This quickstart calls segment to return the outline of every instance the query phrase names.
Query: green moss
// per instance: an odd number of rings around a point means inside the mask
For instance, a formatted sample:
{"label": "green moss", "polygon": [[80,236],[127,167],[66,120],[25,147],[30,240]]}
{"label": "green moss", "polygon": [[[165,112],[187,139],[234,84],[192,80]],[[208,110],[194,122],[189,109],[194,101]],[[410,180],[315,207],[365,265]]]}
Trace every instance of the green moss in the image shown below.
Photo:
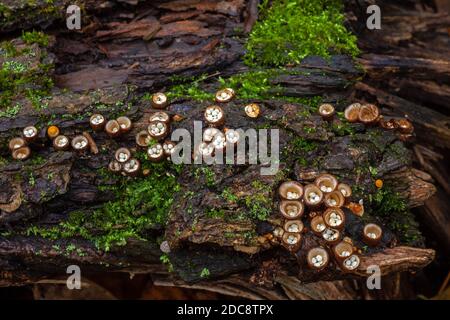
{"label": "green moss", "polygon": [[210,276],[210,272],[208,268],[204,268],[201,270],[200,277],[201,278],[208,278]]}
{"label": "green moss", "polygon": [[341,53],[355,55],[359,53],[356,42],[356,37],[346,30],[344,23],[343,6],[341,0],[280,0],[274,1],[264,0],[261,5],[260,14],[260,19],[253,28],[246,46],[247,52],[244,60],[250,65],[282,66],[293,63],[298,64],[307,56],[314,55],[329,57],[331,53]]}
{"label": "green moss", "polygon": [[369,195],[369,200],[375,216],[380,216],[394,232],[398,235],[401,242],[410,245],[419,245],[423,242],[423,238],[419,230],[419,226],[413,215],[407,206],[405,200],[400,197],[399,194],[393,191],[388,187],[384,186],[383,188],[378,190],[374,195]]}
{"label": "green moss", "polygon": [[311,152],[317,149],[318,145],[315,141],[308,140],[302,137],[295,137],[291,142],[291,144],[295,153],[300,153],[302,154]]}
{"label": "green moss", "polygon": [[252,181],[251,185],[253,189],[251,194],[245,197],[243,202],[246,207],[248,211],[248,217],[254,220],[258,220],[263,221],[267,219],[271,215],[273,208],[273,202],[271,198],[271,190],[270,186],[264,184],[260,181]]}
{"label": "green moss", "polygon": [[26,234],[53,239],[81,237],[91,241],[100,249],[107,251],[114,245],[125,245],[128,238],[134,238],[145,240],[145,231],[156,225],[164,226],[167,221],[169,210],[173,200],[173,194],[180,190],[176,178],[176,171],[166,163],[161,164],[147,164],[153,174],[149,176],[132,180],[124,177],[114,185],[104,188],[115,194],[115,200],[106,203],[100,208],[91,212],[73,212],[67,220],[52,228],[40,228],[33,226],[27,229]]}
{"label": "green moss", "polygon": [[27,44],[37,44],[43,47],[47,47],[49,44],[49,36],[40,31],[36,31],[34,30],[30,32],[23,32],[21,37],[23,41]]}
{"label": "green moss", "polygon": [[235,204],[239,199],[239,197],[233,193],[232,192],[230,188],[226,188],[222,191],[221,196],[221,197],[227,201],[228,203]]}
{"label": "green moss", "polygon": [[198,167],[194,169],[193,175],[196,180],[198,180],[202,177],[204,178],[206,183],[208,187],[212,187],[215,185],[216,175],[214,171],[209,167],[203,166],[205,167]]}

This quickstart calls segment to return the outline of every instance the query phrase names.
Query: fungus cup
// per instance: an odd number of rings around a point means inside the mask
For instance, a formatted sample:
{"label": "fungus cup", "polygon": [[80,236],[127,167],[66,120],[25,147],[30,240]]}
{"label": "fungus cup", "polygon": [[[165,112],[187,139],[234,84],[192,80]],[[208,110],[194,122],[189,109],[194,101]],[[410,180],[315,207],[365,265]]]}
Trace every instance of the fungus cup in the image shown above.
{"label": "fungus cup", "polygon": [[24,138],[27,142],[31,142],[35,140],[36,139],[38,135],[38,131],[36,127],[32,126],[28,126],[24,128],[22,133]]}
{"label": "fungus cup", "polygon": [[150,143],[152,140],[152,138],[147,131],[143,130],[136,134],[136,139],[135,139],[137,146],[139,146],[141,148],[147,148]]}
{"label": "fungus cup", "polygon": [[129,149],[127,148],[121,148],[117,149],[114,156],[117,162],[118,161],[120,163],[124,163],[128,161],[131,157],[131,153]]}
{"label": "fungus cup", "polygon": [[110,120],[106,123],[105,128],[105,130],[109,137],[114,138],[120,136],[121,133],[120,126],[117,120]]}
{"label": "fungus cup", "polygon": [[168,140],[164,142],[163,145],[164,154],[169,157],[170,157],[172,153],[173,153],[175,149],[176,143],[169,140]]}
{"label": "fungus cup", "polygon": [[321,104],[318,109],[319,113],[324,120],[331,120],[333,117],[335,113],[335,108],[330,104]]}
{"label": "fungus cup", "polygon": [[295,181],[289,181],[282,183],[279,188],[279,195],[281,199],[288,200],[300,200],[304,193],[304,191],[303,186],[299,183]]}
{"label": "fungus cup", "polygon": [[345,199],[341,192],[336,190],[330,193],[325,194],[324,202],[326,207],[331,208],[339,208],[343,206],[345,202]]}
{"label": "fungus cup", "polygon": [[159,143],[156,144],[152,146],[147,149],[147,154],[150,161],[155,162],[159,162],[163,160],[165,156],[164,154],[164,150],[161,144]]}
{"label": "fungus cup", "polygon": [[323,215],[317,215],[313,217],[310,222],[311,230],[317,235],[322,235],[322,233],[326,228],[327,227],[322,216]]}
{"label": "fungus cup", "polygon": [[352,123],[356,122],[359,120],[359,116],[361,107],[361,104],[359,103],[354,103],[350,105],[344,110],[344,116],[346,120]]}
{"label": "fungus cup", "polygon": [[225,116],[224,112],[222,108],[218,106],[211,106],[207,107],[204,113],[204,117],[206,122],[211,125],[215,126],[219,126],[223,124],[225,120]]}
{"label": "fungus cup", "polygon": [[162,109],[166,108],[168,104],[168,100],[166,95],[163,93],[158,92],[153,95],[151,101],[151,106],[156,109]]}
{"label": "fungus cup", "polygon": [[102,131],[104,128],[106,124],[106,120],[104,116],[100,114],[93,114],[90,118],[90,124],[91,128],[95,131]]}
{"label": "fungus cup", "polygon": [[12,155],[13,159],[18,160],[25,160],[29,158],[31,154],[31,150],[30,148],[26,146],[22,146],[12,151]]}
{"label": "fungus cup", "polygon": [[307,254],[307,263],[310,268],[316,270],[323,270],[329,263],[329,255],[327,250],[322,247],[316,247],[311,249],[310,249]]}
{"label": "fungus cup", "polygon": [[340,209],[336,208],[330,208],[325,211],[323,215],[323,219],[326,225],[331,228],[337,229],[341,229],[344,227],[345,223],[345,216],[344,212]]}
{"label": "fungus cup", "polygon": [[288,220],[290,221],[286,221],[284,225],[284,231],[290,233],[301,233],[303,230],[304,226],[302,221],[300,220]]}
{"label": "fungus cup", "polygon": [[216,102],[221,103],[225,103],[229,102],[234,98],[235,94],[234,90],[230,88],[227,88],[220,90],[216,93],[215,98]]}
{"label": "fungus cup", "polygon": [[347,258],[343,261],[341,266],[344,272],[351,272],[357,269],[360,263],[360,258],[356,254],[352,254],[351,256]]}
{"label": "fungus cup", "polygon": [[71,145],[73,149],[80,152],[84,151],[88,148],[89,144],[88,139],[82,135],[78,135],[73,138],[71,142]]}
{"label": "fungus cup", "polygon": [[55,150],[62,151],[68,150],[70,146],[70,142],[69,138],[63,135],[58,135],[53,141],[53,146]]}
{"label": "fungus cup", "polygon": [[369,223],[364,226],[363,233],[363,238],[364,242],[370,246],[376,246],[380,243],[382,236],[382,228],[378,225],[373,223]]}
{"label": "fungus cup", "polygon": [[299,250],[301,246],[301,242],[302,238],[300,234],[298,233],[294,233],[284,232],[283,236],[282,237],[282,242],[285,248],[292,252],[295,252]]}
{"label": "fungus cup", "polygon": [[128,161],[123,164],[123,172],[128,176],[134,177],[138,175],[141,167],[139,160],[132,158],[131,157]]}
{"label": "fungus cup", "polygon": [[338,184],[338,180],[332,175],[328,174],[322,174],[318,177],[317,177],[314,183],[323,193],[328,193],[333,192],[336,188]]}
{"label": "fungus cup", "polygon": [[151,137],[158,141],[162,140],[168,136],[169,132],[169,128],[166,122],[156,121],[151,123],[150,123],[148,127],[148,132]]}
{"label": "fungus cup", "polygon": [[122,134],[126,133],[130,131],[132,127],[132,122],[129,118],[125,116],[122,116],[116,119],[116,120],[119,125],[120,130],[121,134]]}
{"label": "fungus cup", "polygon": [[340,234],[339,230],[332,228],[326,228],[322,233],[322,238],[328,243],[333,244],[337,243],[340,239]]}
{"label": "fungus cup", "polygon": [[343,240],[338,243],[334,246],[333,247],[333,253],[335,257],[339,262],[343,262],[343,260],[347,259],[353,252],[353,245],[347,241]]}
{"label": "fungus cup", "polygon": [[12,138],[9,142],[8,146],[11,152],[22,147],[26,146],[26,140],[20,137],[15,137],[17,138]]}
{"label": "fungus cup", "polygon": [[316,185],[312,184],[309,184],[304,187],[304,193],[303,198],[306,205],[307,206],[311,208],[316,208],[320,206],[322,204],[323,200],[323,194],[321,190]]}
{"label": "fungus cup", "polygon": [[60,129],[56,126],[54,125],[52,125],[47,128],[47,136],[52,140],[57,137],[60,133]]}
{"label": "fungus cup", "polygon": [[246,105],[244,108],[244,110],[246,114],[249,118],[254,118],[252,119],[258,118],[261,112],[261,110],[258,104],[254,103],[253,103]]}
{"label": "fungus cup", "polygon": [[372,104],[365,104],[360,107],[358,119],[361,122],[365,124],[372,124],[378,122],[380,114],[379,111],[378,107]]}
{"label": "fungus cup", "polygon": [[304,212],[304,206],[301,201],[284,200],[280,202],[279,208],[281,215],[287,219],[296,219],[301,218]]}
{"label": "fungus cup", "polygon": [[155,122],[163,122],[169,124],[170,122],[170,116],[165,112],[156,112],[149,117],[149,121],[150,123]]}
{"label": "fungus cup", "polygon": [[120,173],[122,169],[122,164],[117,161],[118,160],[114,160],[110,162],[108,166],[109,171],[113,172],[114,173]]}
{"label": "fungus cup", "polygon": [[344,197],[345,198],[350,198],[352,194],[352,190],[350,186],[344,183],[339,183],[337,187],[337,189]]}

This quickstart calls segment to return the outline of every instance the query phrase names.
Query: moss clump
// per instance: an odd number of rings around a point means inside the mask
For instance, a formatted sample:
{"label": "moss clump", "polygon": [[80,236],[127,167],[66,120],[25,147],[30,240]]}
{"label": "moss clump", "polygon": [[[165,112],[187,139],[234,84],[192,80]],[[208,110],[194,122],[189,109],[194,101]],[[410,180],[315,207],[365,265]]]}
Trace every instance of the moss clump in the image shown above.
{"label": "moss clump", "polygon": [[21,37],[23,41],[27,44],[37,44],[43,47],[47,47],[49,44],[49,36],[44,33],[40,31],[36,31],[34,30],[31,32],[23,32]]}
{"label": "moss clump", "polygon": [[378,190],[375,194],[369,196],[369,200],[375,216],[381,217],[393,231],[398,235],[401,242],[410,245],[421,245],[423,242],[423,237],[419,230],[419,226],[413,215],[407,206],[406,202],[399,195],[388,187],[384,187]]}
{"label": "moss clump", "polygon": [[261,19],[254,26],[246,46],[247,50],[245,61],[250,65],[282,66],[287,64],[298,63],[307,56],[314,55],[329,57],[330,52],[355,55],[359,53],[356,42],[356,37],[346,30],[344,23],[343,6],[340,0],[282,0],[274,1],[264,0],[261,5],[260,15]]}
{"label": "moss clump", "polygon": [[[53,81],[51,75],[53,68],[53,64],[47,62],[46,51],[41,51],[39,56],[37,56],[38,52],[30,46],[17,50],[11,42],[3,42],[0,46],[2,49],[0,52],[5,58],[0,67],[0,115],[9,117],[14,116],[20,111],[20,106],[16,104],[12,106],[14,99],[26,96],[33,106],[39,110],[44,106],[43,99],[49,95],[53,85]],[[41,46],[48,45],[48,37],[41,32],[26,32],[22,37],[27,44],[37,43]]]}
{"label": "moss clump", "polygon": [[91,241],[101,250],[108,251],[115,245],[125,245],[128,238],[147,239],[145,233],[152,227],[165,225],[173,199],[173,194],[180,190],[176,177],[177,172],[166,163],[154,165],[148,165],[152,172],[150,176],[133,180],[122,178],[116,185],[102,188],[114,193],[116,200],[105,203],[102,207],[90,213],[82,212],[73,212],[67,220],[52,228],[40,228],[34,225],[26,230],[26,235],[33,235],[53,239],[81,237]]}

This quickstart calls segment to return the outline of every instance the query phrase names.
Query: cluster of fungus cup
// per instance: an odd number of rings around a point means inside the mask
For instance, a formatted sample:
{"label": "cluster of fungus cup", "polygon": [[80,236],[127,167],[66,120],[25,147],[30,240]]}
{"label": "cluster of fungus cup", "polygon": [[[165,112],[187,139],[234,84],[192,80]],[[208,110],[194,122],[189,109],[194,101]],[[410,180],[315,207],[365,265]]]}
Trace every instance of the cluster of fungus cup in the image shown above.
{"label": "cluster of fungus cup", "polygon": [[386,119],[382,118],[380,121],[380,126],[385,129],[390,130],[394,130],[399,133],[400,137],[401,140],[405,141],[412,136],[412,135],[414,131],[414,127],[412,123],[407,119],[406,118],[396,119],[390,118],[392,119]]}
{"label": "cluster of fungus cup", "polygon": [[261,112],[260,107],[259,105],[255,103],[253,103],[246,105],[244,108],[245,114],[250,118],[254,118],[252,119],[258,118]]}
{"label": "cluster of fungus cup", "polygon": [[378,107],[372,104],[366,104],[354,103],[345,108],[344,115],[347,121],[352,122],[360,122],[367,125],[377,123],[380,119],[380,113]]}
{"label": "cluster of fungus cup", "polygon": [[216,102],[219,103],[226,103],[231,101],[235,96],[235,92],[233,89],[229,88],[224,88],[226,89],[222,89],[216,92],[215,99]]}
{"label": "cluster of fungus cup", "polygon": [[[352,202],[348,202],[352,194],[351,188],[348,184],[340,183],[336,177],[330,174],[325,173],[319,175],[312,183],[304,186],[296,181],[286,181],[279,186],[278,193],[280,200],[279,211],[283,219],[283,225],[275,228],[272,235],[280,241],[283,246],[293,253],[301,249],[302,233],[311,231],[315,236],[319,237],[322,246],[314,247],[307,252],[306,258],[308,266],[312,269],[319,271],[328,266],[333,258],[336,266],[346,273],[354,272],[359,267],[360,259],[350,238],[344,237],[345,233],[346,215],[342,209],[344,205],[348,206]],[[364,229],[364,241],[371,245],[378,245],[382,234],[381,228],[373,224],[368,224]],[[302,219],[306,211],[309,219],[309,227],[305,228]]]}
{"label": "cluster of fungus cup", "polygon": [[72,148],[76,151],[81,152],[86,151],[89,146],[89,142],[87,138],[85,136],[81,135],[77,135],[72,139],[71,144]]}
{"label": "cluster of fungus cup", "polygon": [[314,247],[308,251],[306,257],[308,266],[312,269],[317,270],[321,270],[325,268],[326,268],[330,261],[330,258],[328,252],[325,248],[321,247]]}
{"label": "cluster of fungus cup", "polygon": [[335,109],[333,105],[326,103],[328,104],[324,104],[320,105],[318,111],[321,117],[325,120],[331,120],[333,117],[335,113]]}
{"label": "cluster of fungus cup", "polygon": [[151,100],[151,106],[156,109],[163,109],[167,107],[168,103],[168,99],[166,95],[163,93],[159,92],[154,94],[153,93]]}
{"label": "cluster of fungus cup", "polygon": [[9,148],[11,152],[13,159],[18,160],[26,160],[31,154],[31,150],[27,145],[26,140],[20,137],[15,137],[17,138],[12,138],[9,142]]}
{"label": "cluster of fungus cup", "polygon": [[112,138],[115,138],[127,133],[132,129],[132,122],[129,118],[125,116],[121,116],[114,120],[110,120],[104,125],[104,129],[108,136]]}
{"label": "cluster of fungus cup", "polygon": [[363,231],[363,239],[366,244],[370,246],[377,246],[380,242],[383,234],[382,229],[379,225],[373,223],[369,223],[364,226]]}
{"label": "cluster of fungus cup", "polygon": [[31,155],[31,150],[28,146],[28,143],[30,143],[36,139],[38,134],[38,130],[33,126],[29,126],[24,128],[22,132],[23,137],[18,137],[12,138],[9,142],[8,146],[11,153],[13,159],[18,160],[24,160],[28,159]]}

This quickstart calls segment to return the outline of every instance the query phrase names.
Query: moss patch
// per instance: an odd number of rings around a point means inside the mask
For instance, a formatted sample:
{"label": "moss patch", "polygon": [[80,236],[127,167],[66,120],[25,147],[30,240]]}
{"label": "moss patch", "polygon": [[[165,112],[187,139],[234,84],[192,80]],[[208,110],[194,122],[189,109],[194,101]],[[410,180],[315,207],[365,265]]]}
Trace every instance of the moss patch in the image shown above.
{"label": "moss patch", "polygon": [[167,163],[161,164],[145,164],[152,172],[150,176],[136,179],[121,178],[115,185],[103,187],[100,189],[115,193],[115,200],[106,203],[100,208],[91,212],[73,212],[67,220],[52,228],[44,228],[33,226],[26,230],[27,235],[41,236],[46,238],[55,239],[77,237],[81,237],[91,241],[101,250],[108,251],[114,245],[125,245],[128,238],[135,238],[143,240],[148,240],[145,232],[154,227],[165,225],[173,199],[173,194],[180,190],[176,177],[178,170]]}
{"label": "moss patch", "polygon": [[261,19],[254,26],[246,46],[247,52],[245,58],[246,64],[255,65],[280,66],[288,64],[298,64],[307,56],[314,55],[329,57],[331,53],[338,53],[355,55],[359,53],[356,42],[356,37],[346,30],[344,23],[343,6],[341,0],[282,0],[274,1],[264,0],[261,5],[260,15]]}

